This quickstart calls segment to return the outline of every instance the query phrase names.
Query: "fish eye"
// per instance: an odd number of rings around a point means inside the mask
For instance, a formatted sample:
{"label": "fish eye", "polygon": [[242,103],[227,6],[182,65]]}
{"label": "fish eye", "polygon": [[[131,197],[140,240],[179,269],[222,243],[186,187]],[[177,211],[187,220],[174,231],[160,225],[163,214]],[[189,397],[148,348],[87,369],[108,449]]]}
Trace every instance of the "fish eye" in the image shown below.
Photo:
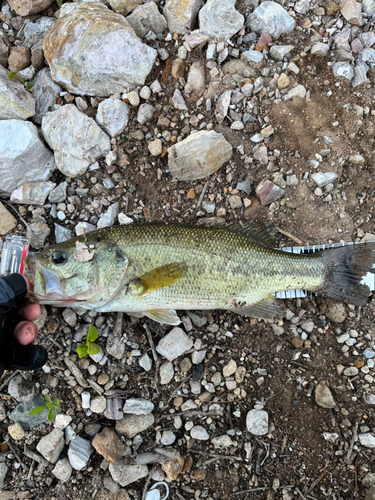
{"label": "fish eye", "polygon": [[66,258],[66,256],[64,252],[60,251],[54,251],[52,257],[53,262],[56,264],[62,264],[65,262]]}

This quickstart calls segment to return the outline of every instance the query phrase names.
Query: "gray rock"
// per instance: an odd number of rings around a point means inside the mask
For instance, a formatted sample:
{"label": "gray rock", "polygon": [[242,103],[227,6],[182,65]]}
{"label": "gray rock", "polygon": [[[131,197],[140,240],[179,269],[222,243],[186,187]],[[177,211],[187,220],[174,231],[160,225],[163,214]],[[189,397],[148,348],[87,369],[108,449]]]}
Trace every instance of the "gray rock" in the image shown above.
{"label": "gray rock", "polygon": [[227,115],[231,99],[232,90],[226,90],[221,94],[217,100],[215,110],[215,114],[216,120],[220,123],[222,123]]}
{"label": "gray rock", "polygon": [[87,168],[99,158],[106,155],[111,149],[110,138],[100,128],[93,119],[82,113],[72,104],[68,104],[52,112],[46,114],[42,121],[42,132],[47,142],[54,151],[56,164],[57,168],[64,174],[70,177],[75,177],[81,175],[86,172]]}
{"label": "gray rock", "polygon": [[203,312],[199,311],[186,311],[187,314],[191,320],[194,325],[200,328],[200,327],[204,326],[207,322],[207,317]]}
{"label": "gray rock", "polygon": [[355,67],[354,70],[354,76],[351,82],[353,87],[355,88],[369,81],[367,77],[367,71],[369,70],[369,66],[363,61],[359,60],[358,59]]}
{"label": "gray rock", "polygon": [[144,399],[140,398],[131,398],[126,401],[123,410],[124,414],[144,415],[148,415],[153,411],[154,407],[153,403]]}
{"label": "gray rock", "polygon": [[241,53],[241,58],[250,63],[253,63],[258,64],[263,62],[264,58],[263,54],[260,52],[256,50],[248,50],[250,51],[245,51]]}
{"label": "gray rock", "polygon": [[345,376],[352,377],[358,375],[359,371],[357,367],[351,366],[353,367],[348,367],[344,369],[343,373]]}
{"label": "gray rock", "polygon": [[100,218],[97,224],[97,228],[100,229],[113,226],[116,221],[117,216],[119,212],[119,203],[117,202],[113,204],[107,209],[107,210]]}
{"label": "gray rock", "polygon": [[368,448],[375,448],[375,437],[373,434],[369,433],[365,433],[363,434],[359,434],[358,436],[360,443],[364,446]]}
{"label": "gray rock", "polygon": [[31,93],[26,90],[23,84],[16,82],[8,78],[8,72],[0,65],[0,120],[6,120],[10,119],[25,120],[35,115],[35,101]]}
{"label": "gray rock", "polygon": [[54,23],[56,19],[46,16],[42,16],[34,22],[28,22],[24,28],[23,33],[25,36],[24,46],[33,50],[35,46],[38,42],[42,42],[45,33]]}
{"label": "gray rock", "polygon": [[103,414],[106,409],[106,404],[107,402],[105,397],[103,396],[96,396],[91,400],[90,405],[90,410],[94,413],[99,414]]}
{"label": "gray rock", "polygon": [[129,105],[118,99],[107,99],[99,103],[96,117],[96,121],[111,137],[115,137],[121,134],[127,125],[129,118]]}
{"label": "gray rock", "polygon": [[362,2],[362,6],[363,12],[371,16],[374,16],[375,14],[375,1],[373,0],[363,0]]}
{"label": "gray rock", "polygon": [[144,103],[139,106],[137,117],[137,121],[142,125],[144,125],[148,122],[152,121],[155,110],[155,108],[151,105],[147,103]]}
{"label": "gray rock", "polygon": [[350,27],[346,27],[335,35],[334,38],[336,49],[341,50],[339,49],[349,52],[351,51],[351,46],[350,48],[349,40],[351,36],[351,32]]}
{"label": "gray rock", "polygon": [[53,429],[50,433],[43,437],[42,437],[36,447],[37,451],[48,461],[52,463],[56,463],[64,447],[64,432],[59,429]]}
{"label": "gray rock", "polygon": [[247,24],[252,30],[258,34],[266,33],[275,39],[278,39],[282,34],[292,32],[295,26],[295,21],[280,4],[272,1],[265,1],[260,4],[248,18]]}
{"label": "gray rock", "polygon": [[226,434],[225,435],[214,437],[211,441],[212,445],[216,448],[227,448],[231,446],[232,446],[233,442],[230,436]]}
{"label": "gray rock", "polygon": [[146,352],[146,353],[143,354],[139,361],[140,366],[146,371],[150,371],[152,367],[152,363],[151,359]]}
{"label": "gray rock", "polygon": [[352,80],[354,76],[354,72],[353,68],[350,64],[349,62],[336,62],[332,67],[334,75],[336,78],[343,79],[350,81]]}
{"label": "gray rock", "polygon": [[125,465],[122,459],[118,462],[109,464],[109,471],[114,481],[118,483],[123,487],[124,487],[144,477],[148,476],[149,471],[147,465]]}
{"label": "gray rock", "polygon": [[64,459],[59,460],[56,465],[52,471],[52,474],[63,483],[67,482],[70,478],[73,470],[67,458],[62,458]]}
{"label": "gray rock", "polygon": [[55,227],[55,239],[56,243],[61,243],[70,239],[74,237],[73,233],[67,228],[61,226],[55,223],[54,225]]}
{"label": "gray rock", "polygon": [[299,84],[284,95],[284,100],[290,100],[296,98],[296,97],[304,99],[306,97],[306,93],[307,93],[306,89],[303,85]]}
{"label": "gray rock", "polygon": [[19,402],[31,402],[34,398],[35,392],[35,388],[32,380],[30,375],[25,375],[25,378],[19,374],[10,380],[8,387],[8,392],[10,396]]}
{"label": "gray rock", "polygon": [[320,171],[311,176],[314,181],[317,185],[317,186],[321,188],[334,181],[339,176],[334,172],[328,172],[324,173]]}
{"label": "gray rock", "polygon": [[372,472],[368,473],[363,476],[362,477],[362,483],[365,488],[370,488],[375,486],[375,473],[370,473]]}
{"label": "gray rock", "polygon": [[65,181],[58,184],[58,185],[50,194],[48,198],[50,203],[60,203],[66,200],[66,196],[67,182]]}
{"label": "gray rock", "polygon": [[238,182],[236,188],[238,191],[242,191],[246,193],[246,194],[250,194],[251,192],[251,184],[249,180],[243,180],[245,181]]}
{"label": "gray rock", "polygon": [[27,431],[39,425],[48,421],[48,411],[47,409],[36,415],[30,415],[30,412],[35,408],[39,406],[43,406],[45,402],[41,397],[35,397],[32,401],[24,402],[20,404],[10,413],[9,418],[14,422],[20,424],[25,431]]}
{"label": "gray rock", "polygon": [[88,441],[78,436],[71,441],[68,452],[68,456],[70,464],[74,470],[82,470],[87,464],[89,460],[90,456],[92,452],[92,447],[89,441]]}
{"label": "gray rock", "polygon": [[49,68],[45,67],[38,72],[34,81],[33,94],[36,100],[36,110],[34,120],[37,124],[42,124],[42,119],[52,107],[56,104],[62,90],[61,86],[54,82],[51,77],[51,72]]}
{"label": "gray rock", "polygon": [[209,435],[204,427],[199,425],[194,425],[196,426],[193,426],[190,432],[191,438],[205,441],[209,439]]}
{"label": "gray rock", "polygon": [[364,397],[365,402],[370,405],[375,405],[375,394],[369,393],[365,393],[363,397]]}
{"label": "gray rock", "polygon": [[172,33],[183,33],[186,29],[191,30],[195,23],[198,12],[203,4],[203,0],[166,0],[164,10],[163,8],[163,13],[167,21],[169,29]]}
{"label": "gray rock", "polygon": [[365,62],[374,63],[375,63],[375,49],[369,48],[364,48],[361,52],[359,56],[359,59]]}
{"label": "gray rock", "polygon": [[169,333],[162,338],[156,348],[157,352],[170,361],[172,361],[181,355],[188,350],[192,348],[193,344],[192,339],[188,337],[182,329],[178,327],[174,327]]}
{"label": "gray rock", "polygon": [[315,400],[318,405],[324,408],[328,408],[328,409],[336,407],[336,403],[335,402],[331,391],[324,380],[322,380],[316,385],[315,390]]}
{"label": "gray rock", "polygon": [[5,196],[9,196],[16,189],[25,183],[43,181],[48,179],[54,167],[54,159],[52,154],[45,146],[40,138],[37,128],[32,123],[18,120],[0,120],[0,195]]}
{"label": "gray rock", "polygon": [[60,429],[60,430],[64,430],[70,423],[72,419],[72,417],[68,415],[64,414],[57,414],[54,421],[54,427]]}
{"label": "gray rock", "polygon": [[162,363],[159,370],[160,382],[161,385],[165,385],[169,383],[173,378],[174,374],[174,370],[173,363],[169,361],[165,361],[167,362]]}
{"label": "gray rock", "polygon": [[96,230],[96,226],[92,224],[90,224],[86,222],[80,222],[76,225],[75,230],[76,236],[81,236],[79,235],[85,234],[92,231]]}
{"label": "gray rock", "polygon": [[156,420],[152,414],[145,415],[141,415],[127,414],[120,420],[116,421],[116,431],[120,434],[125,436],[130,439],[152,426]]}
{"label": "gray rock", "polygon": [[135,8],[135,9],[126,19],[140,38],[144,38],[149,31],[159,34],[163,33],[168,27],[166,19],[159,11],[155,2],[148,2]]}
{"label": "gray rock", "polygon": [[26,184],[18,188],[12,192],[10,199],[11,203],[22,204],[27,204],[44,205],[47,197],[52,191],[55,188],[56,184],[52,182],[48,181],[44,181],[40,182],[34,182]]}
{"label": "gray rock", "polygon": [[39,249],[43,248],[46,239],[50,233],[50,229],[48,225],[43,221],[36,221],[38,222],[33,222],[28,225],[26,232],[26,236],[30,241],[31,246],[35,248],[35,249]]}
{"label": "gray rock", "polygon": [[227,161],[232,157],[232,147],[222,134],[214,131],[202,131],[191,135],[184,140],[174,145],[168,149],[168,165],[172,176],[181,181],[189,180],[190,181],[204,178],[215,172]]}
{"label": "gray rock", "polygon": [[336,303],[329,305],[329,306],[326,311],[325,316],[331,321],[338,323],[343,323],[345,320],[347,316],[345,308],[345,305],[342,303]]}
{"label": "gray rock", "polygon": [[362,5],[354,0],[343,0],[340,4],[340,9],[341,13],[346,20],[351,24],[355,26],[362,27]]}
{"label": "gray rock", "polygon": [[175,109],[180,110],[186,110],[188,109],[184,99],[179,89],[176,89],[174,92],[173,96],[171,98],[171,102]]}
{"label": "gray rock", "polygon": [[294,46],[292,45],[273,45],[270,49],[270,57],[276,61],[282,61],[286,55],[290,53],[294,48]]}
{"label": "gray rock", "polygon": [[0,491],[2,490],[5,484],[5,477],[7,473],[8,469],[7,465],[5,463],[1,462],[0,463]]}
{"label": "gray rock", "polygon": [[226,40],[231,38],[235,34],[244,26],[244,17],[235,8],[236,0],[208,0],[199,12],[199,23],[200,31],[213,37],[221,38]]}
{"label": "gray rock", "polygon": [[311,49],[311,54],[322,56],[327,54],[329,50],[329,48],[328,44],[322,43],[317,43],[313,45]]}
{"label": "gray rock", "polygon": [[[91,2],[80,4],[64,4],[60,10],[60,17],[48,31],[45,36],[43,42],[44,55],[50,66],[53,80],[67,87],[69,91],[80,95],[109,96],[115,93],[133,89],[138,85],[143,85],[153,66],[157,54],[156,50],[142,43],[123,16],[115,13],[100,3]],[[97,30],[100,24],[100,38]]]}
{"label": "gray rock", "polygon": [[200,61],[195,61],[191,66],[188,73],[187,79],[187,83],[185,87],[185,92],[189,94],[189,93],[194,92],[198,92],[203,90],[205,85],[205,69],[203,65]]}
{"label": "gray rock", "polygon": [[368,348],[363,352],[363,356],[364,355],[366,359],[371,359],[375,357],[375,350],[373,349]]}
{"label": "gray rock", "polygon": [[247,430],[253,434],[258,436],[262,435],[266,435],[268,432],[268,413],[264,410],[251,409],[248,413],[246,419],[246,424]]}
{"label": "gray rock", "polygon": [[121,340],[121,336],[116,334],[111,330],[108,335],[106,346],[106,348],[107,354],[112,356],[117,359],[122,359],[123,356],[125,351],[125,343]]}

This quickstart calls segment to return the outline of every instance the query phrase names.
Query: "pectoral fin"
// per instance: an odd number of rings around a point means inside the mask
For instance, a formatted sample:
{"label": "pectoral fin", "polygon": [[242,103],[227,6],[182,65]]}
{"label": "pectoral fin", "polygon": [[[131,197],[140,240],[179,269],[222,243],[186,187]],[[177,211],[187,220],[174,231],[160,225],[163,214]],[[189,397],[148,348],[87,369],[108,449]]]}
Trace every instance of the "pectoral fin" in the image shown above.
{"label": "pectoral fin", "polygon": [[144,315],[157,322],[175,326],[176,325],[180,324],[180,320],[175,310],[150,310],[144,312]]}
{"label": "pectoral fin", "polygon": [[187,266],[185,262],[178,262],[165,265],[155,269],[148,273],[140,277],[135,279],[132,283],[135,287],[139,295],[143,295],[172,285],[184,277],[187,271]]}
{"label": "pectoral fin", "polygon": [[233,310],[238,314],[255,318],[262,319],[271,319],[279,316],[281,312],[282,308],[279,302],[275,297],[271,295],[260,301],[249,306]]}

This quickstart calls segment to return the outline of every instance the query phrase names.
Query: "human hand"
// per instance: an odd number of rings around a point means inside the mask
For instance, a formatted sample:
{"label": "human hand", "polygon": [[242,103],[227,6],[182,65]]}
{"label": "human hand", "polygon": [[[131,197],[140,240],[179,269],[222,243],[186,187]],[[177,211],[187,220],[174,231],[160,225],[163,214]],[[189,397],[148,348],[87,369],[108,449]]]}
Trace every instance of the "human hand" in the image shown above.
{"label": "human hand", "polygon": [[28,279],[18,274],[14,274],[0,279],[0,377],[5,369],[10,369],[33,370],[39,368],[44,365],[47,359],[47,353],[45,349],[40,346],[30,345],[36,338],[38,333],[37,327],[32,321],[36,319],[40,313],[40,306],[36,304],[31,304],[23,307],[17,312],[19,302],[26,297],[29,292],[32,291],[32,286]]}

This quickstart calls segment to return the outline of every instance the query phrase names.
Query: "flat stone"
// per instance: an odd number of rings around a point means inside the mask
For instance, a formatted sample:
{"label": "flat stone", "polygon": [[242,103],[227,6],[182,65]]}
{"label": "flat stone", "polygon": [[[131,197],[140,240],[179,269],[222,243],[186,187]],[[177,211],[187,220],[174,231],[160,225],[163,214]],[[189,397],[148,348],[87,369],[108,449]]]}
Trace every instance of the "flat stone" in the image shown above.
{"label": "flat stone", "polygon": [[9,5],[18,15],[23,17],[38,13],[43,11],[51,6],[54,2],[54,0],[9,0]]}
{"label": "flat stone", "polygon": [[142,398],[131,398],[126,401],[123,410],[125,414],[146,415],[150,414],[153,411],[154,407],[153,403]]}
{"label": "flat stone", "polygon": [[155,421],[153,414],[143,415],[126,414],[121,420],[116,421],[116,426],[115,428],[118,433],[125,436],[130,439],[147,429],[153,425]]}
{"label": "flat stone", "polygon": [[171,102],[175,109],[180,110],[186,110],[188,109],[184,99],[182,95],[180,90],[176,89],[174,92],[173,96],[171,98]]}
{"label": "flat stone", "polygon": [[[47,114],[43,117],[42,124],[42,132],[49,146],[53,149],[57,168],[65,175],[71,177],[75,177],[81,175],[86,172],[87,168],[99,158],[106,155],[111,149],[110,139],[95,122],[93,119],[82,113],[72,104],[68,104],[52,112]],[[79,142],[75,139],[79,137]]]}
{"label": "flat stone", "polygon": [[108,134],[112,137],[116,137],[121,134],[127,125],[129,120],[129,105],[118,99],[106,99],[99,103],[98,109],[96,117],[96,121],[104,130]]}
{"label": "flat stone", "polygon": [[54,157],[41,140],[36,126],[30,122],[15,120],[0,120],[0,195],[5,196],[9,196],[17,188],[26,183],[44,181],[48,179],[54,167]]}
{"label": "flat stone", "polygon": [[270,49],[269,56],[276,61],[283,61],[284,57],[292,51],[295,47],[292,45],[273,45]]}
{"label": "flat stone", "polygon": [[266,33],[274,39],[278,39],[283,33],[289,33],[294,30],[295,24],[294,20],[281,5],[275,2],[267,0],[261,3],[248,18],[247,24],[252,30],[258,34]]}
{"label": "flat stone", "polygon": [[204,427],[199,425],[194,425],[196,426],[193,426],[190,432],[191,438],[199,440],[205,441],[209,439],[209,435]]}
{"label": "flat stone", "polygon": [[[107,96],[133,89],[139,85],[143,85],[153,66],[157,54],[156,50],[142,43],[129,24],[122,15],[115,13],[99,2],[91,2],[79,4],[64,4],[60,10],[60,17],[47,32],[43,41],[44,55],[50,66],[53,80],[58,83],[65,86],[71,93],[82,95]],[[100,35],[98,38],[98,29],[100,25]]]}
{"label": "flat stone", "polygon": [[203,65],[200,61],[195,61],[191,66],[188,73],[187,80],[187,84],[185,87],[185,92],[187,93],[194,92],[198,92],[204,90],[205,82],[205,69]]}
{"label": "flat stone", "polygon": [[17,221],[10,212],[6,209],[4,205],[0,202],[0,235],[5,235],[15,228],[17,224]]}
{"label": "flat stone", "polygon": [[248,413],[246,419],[246,426],[248,431],[255,435],[266,435],[268,432],[268,413],[264,410],[251,409]]}
{"label": "flat stone", "polygon": [[195,23],[198,12],[203,4],[202,0],[166,0],[164,10],[163,8],[163,13],[167,21],[169,29],[172,33],[183,33],[186,29],[191,30]]}
{"label": "flat stone", "polygon": [[168,149],[168,165],[172,176],[181,181],[189,180],[190,181],[204,178],[215,172],[227,161],[232,157],[232,147],[222,134],[214,131],[202,131],[191,135],[184,140],[174,145]]}
{"label": "flat stone", "polygon": [[233,442],[230,436],[226,434],[225,435],[219,436],[212,438],[211,442],[215,449],[216,448],[227,448],[233,445]]}
{"label": "flat stone", "polygon": [[52,463],[56,463],[64,447],[64,432],[59,429],[53,429],[50,433],[43,437],[42,437],[36,447],[37,451],[48,461]]}
{"label": "flat stone", "polygon": [[112,463],[117,462],[125,453],[125,447],[116,434],[112,429],[106,427],[98,434],[97,434],[92,442],[92,445],[100,455],[101,455],[107,460]]}
{"label": "flat stone", "polygon": [[23,204],[44,205],[47,197],[51,192],[55,188],[56,184],[52,182],[48,181],[44,181],[40,182],[34,182],[23,185],[11,193],[10,202],[18,204]]}
{"label": "flat stone", "polygon": [[151,31],[157,34],[163,33],[168,27],[166,19],[159,11],[155,2],[149,2],[142,5],[137,6],[131,14],[126,19],[140,38],[143,38]]}
{"label": "flat stone", "polygon": [[341,13],[346,20],[351,24],[355,26],[362,27],[362,5],[354,0],[343,0],[340,4],[340,9]]}
{"label": "flat stone", "polygon": [[31,401],[23,402],[20,404],[10,413],[9,418],[14,422],[18,423],[22,426],[25,431],[27,431],[43,423],[48,422],[48,409],[46,409],[36,415],[30,415],[30,412],[35,408],[39,406],[43,406],[45,402],[42,398],[36,397]]}
{"label": "flat stone", "polygon": [[215,114],[216,120],[220,123],[222,123],[227,115],[231,99],[232,90],[226,90],[218,97],[215,108]]}
{"label": "flat stone", "polygon": [[67,458],[63,458],[57,462],[53,470],[52,469],[52,474],[63,483],[67,482],[70,478],[73,470]]}
{"label": "flat stone", "polygon": [[299,84],[284,95],[284,100],[290,100],[295,98],[299,98],[304,99],[306,96],[307,91],[305,87],[303,85]]}
{"label": "flat stone", "polygon": [[324,173],[319,171],[311,176],[314,181],[317,185],[317,186],[321,188],[332,182],[337,179],[338,175],[334,172],[328,172]]}
{"label": "flat stone", "polygon": [[334,75],[336,78],[343,79],[350,81],[352,80],[354,76],[354,72],[353,68],[350,64],[349,62],[335,62],[332,67]]}
{"label": "flat stone", "polygon": [[159,370],[160,383],[161,385],[165,385],[169,383],[173,379],[174,373],[174,369],[173,364],[171,361],[167,361],[163,363],[162,363]]}
{"label": "flat stone", "polygon": [[285,190],[268,180],[264,180],[258,185],[256,189],[256,193],[259,198],[262,205],[267,205],[278,199],[284,195]]}
{"label": "flat stone", "polygon": [[373,434],[369,433],[363,433],[365,434],[360,434],[359,433],[358,438],[361,444],[367,448],[375,448],[375,437]]}
{"label": "flat stone", "polygon": [[336,407],[336,404],[333,398],[332,394],[325,381],[322,380],[316,385],[315,390],[315,400],[318,405],[324,408],[332,408]]}
{"label": "flat stone", "polygon": [[69,461],[74,470],[82,470],[87,464],[89,460],[90,456],[92,452],[92,447],[89,441],[84,439],[77,435],[71,442],[69,447],[68,454]]}
{"label": "flat stone", "polygon": [[370,16],[374,16],[375,14],[375,1],[373,0],[363,0],[362,4],[363,12],[370,15]]}
{"label": "flat stone", "polygon": [[200,31],[213,37],[220,38],[225,40],[229,39],[241,29],[244,24],[244,17],[235,8],[236,0],[208,0],[199,12],[199,25]]}
{"label": "flat stone", "polygon": [[317,43],[313,45],[311,49],[311,54],[316,55],[320,55],[320,56],[328,54],[329,48],[328,44],[322,43]]}
{"label": "flat stone", "polygon": [[69,415],[63,414],[58,414],[55,416],[54,423],[54,427],[59,429],[64,430],[70,423],[72,419],[73,418]]}
{"label": "flat stone", "polygon": [[149,475],[148,467],[145,465],[126,465],[121,461],[109,464],[109,471],[114,481],[118,482],[122,487],[126,487],[128,485],[145,477]]}
{"label": "flat stone", "polygon": [[156,348],[157,352],[170,361],[172,361],[181,355],[188,350],[192,348],[193,344],[192,339],[188,337],[182,329],[178,327],[175,327],[166,335],[162,338]]}
{"label": "flat stone", "polygon": [[16,119],[17,120],[25,120],[35,115],[35,100],[32,94],[26,90],[23,84],[14,81],[8,78],[8,72],[0,65],[0,120]]}
{"label": "flat stone", "polygon": [[53,189],[49,195],[48,199],[50,203],[59,203],[64,202],[66,198],[67,182],[65,181],[57,185],[57,187]]}
{"label": "flat stone", "polygon": [[20,373],[11,379],[8,385],[8,394],[18,402],[29,402],[34,399],[35,391],[35,387],[30,375],[26,375],[25,379]]}

